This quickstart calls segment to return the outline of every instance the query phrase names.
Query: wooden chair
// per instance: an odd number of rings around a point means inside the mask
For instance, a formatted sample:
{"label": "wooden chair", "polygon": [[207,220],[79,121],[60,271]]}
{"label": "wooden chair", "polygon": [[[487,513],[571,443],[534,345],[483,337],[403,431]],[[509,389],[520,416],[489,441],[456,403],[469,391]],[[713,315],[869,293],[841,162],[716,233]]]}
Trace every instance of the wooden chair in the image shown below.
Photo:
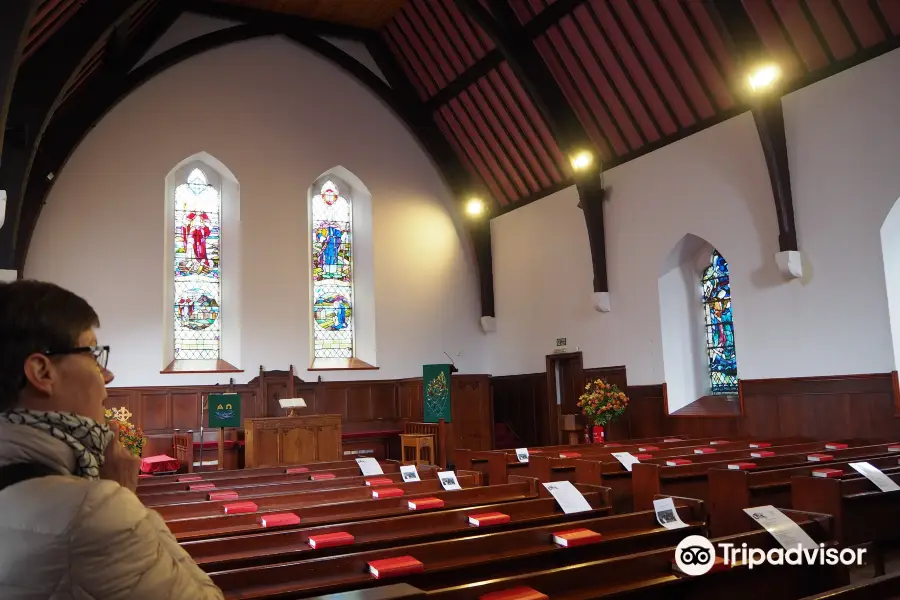
{"label": "wooden chair", "polygon": [[[433,440],[432,456],[433,464],[440,466],[443,471],[448,469],[447,461],[446,442],[447,437],[446,430],[446,424],[443,418],[436,423],[414,422],[408,421],[404,423],[404,435],[425,435],[432,436]],[[401,460],[405,460],[405,451],[401,446]]]}
{"label": "wooden chair", "polygon": [[[415,464],[417,466],[434,464],[435,460],[434,443],[434,436],[427,434],[401,434],[401,465]],[[413,460],[408,459],[410,449],[413,453]],[[427,450],[427,459],[423,457]]]}

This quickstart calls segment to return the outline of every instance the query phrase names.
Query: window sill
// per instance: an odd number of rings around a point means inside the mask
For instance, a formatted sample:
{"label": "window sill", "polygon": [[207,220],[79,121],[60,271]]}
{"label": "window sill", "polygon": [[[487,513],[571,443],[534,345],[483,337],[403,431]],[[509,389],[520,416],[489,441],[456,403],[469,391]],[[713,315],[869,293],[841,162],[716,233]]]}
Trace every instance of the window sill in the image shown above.
{"label": "window sill", "polygon": [[357,358],[345,359],[327,359],[319,358],[314,360],[308,371],[327,371],[350,370],[378,370],[379,368]]}
{"label": "window sill", "polygon": [[174,360],[164,369],[159,373],[164,374],[185,374],[208,373],[240,373],[244,371],[225,361],[220,359],[214,360],[183,360]]}
{"label": "window sill", "polygon": [[699,398],[695,401],[671,413],[669,416],[676,417],[711,417],[738,418],[743,416],[741,402],[739,395],[735,394],[731,395],[708,395]]}

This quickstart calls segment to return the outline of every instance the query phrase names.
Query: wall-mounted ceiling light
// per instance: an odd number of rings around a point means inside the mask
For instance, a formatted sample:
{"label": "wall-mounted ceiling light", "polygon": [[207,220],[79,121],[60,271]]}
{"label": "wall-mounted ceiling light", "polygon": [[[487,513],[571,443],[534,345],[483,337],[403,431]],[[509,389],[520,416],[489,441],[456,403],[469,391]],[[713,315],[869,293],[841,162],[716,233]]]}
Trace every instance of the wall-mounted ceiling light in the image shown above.
{"label": "wall-mounted ceiling light", "polygon": [[479,215],[483,213],[485,209],[484,203],[481,199],[477,198],[471,198],[467,203],[466,208],[466,212],[470,215],[475,216]]}
{"label": "wall-mounted ceiling light", "polygon": [[584,171],[592,165],[593,161],[593,156],[591,152],[586,150],[575,152],[570,158],[571,165],[575,171]]}
{"label": "wall-mounted ceiling light", "polygon": [[766,64],[757,67],[751,71],[748,77],[748,84],[751,91],[758,93],[766,91],[772,87],[781,77],[781,69],[775,64]]}

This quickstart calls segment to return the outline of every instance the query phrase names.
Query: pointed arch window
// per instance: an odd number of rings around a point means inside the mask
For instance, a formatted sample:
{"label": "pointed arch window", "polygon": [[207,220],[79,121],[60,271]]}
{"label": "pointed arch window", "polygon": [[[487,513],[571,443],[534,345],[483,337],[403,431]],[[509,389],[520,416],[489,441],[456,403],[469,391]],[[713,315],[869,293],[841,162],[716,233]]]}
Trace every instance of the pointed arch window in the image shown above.
{"label": "pointed arch window", "polygon": [[335,182],[329,178],[311,199],[312,291],[312,301],[313,359],[354,359],[353,281],[352,202],[345,189],[341,191]]}
{"label": "pointed arch window", "polygon": [[711,394],[718,395],[738,394],[738,382],[734,336],[729,269],[728,263],[717,250],[713,250],[709,264],[703,272],[701,280],[702,299],[705,322],[708,369]]}
{"label": "pointed arch window", "polygon": [[218,360],[220,356],[221,307],[220,232],[221,199],[219,190],[208,182],[208,176],[199,168],[194,168],[189,174],[186,181],[175,188],[174,234],[174,360]]}

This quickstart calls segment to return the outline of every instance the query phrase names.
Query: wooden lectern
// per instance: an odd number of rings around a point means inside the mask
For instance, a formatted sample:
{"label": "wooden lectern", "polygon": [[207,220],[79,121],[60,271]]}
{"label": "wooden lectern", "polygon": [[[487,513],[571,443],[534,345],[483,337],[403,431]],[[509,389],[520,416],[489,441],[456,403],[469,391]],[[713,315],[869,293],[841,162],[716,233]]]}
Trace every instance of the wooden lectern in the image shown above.
{"label": "wooden lectern", "polygon": [[245,468],[253,468],[300,464],[325,461],[338,461],[342,459],[342,438],[341,415],[306,415],[300,416],[253,418],[244,420],[245,442]]}

